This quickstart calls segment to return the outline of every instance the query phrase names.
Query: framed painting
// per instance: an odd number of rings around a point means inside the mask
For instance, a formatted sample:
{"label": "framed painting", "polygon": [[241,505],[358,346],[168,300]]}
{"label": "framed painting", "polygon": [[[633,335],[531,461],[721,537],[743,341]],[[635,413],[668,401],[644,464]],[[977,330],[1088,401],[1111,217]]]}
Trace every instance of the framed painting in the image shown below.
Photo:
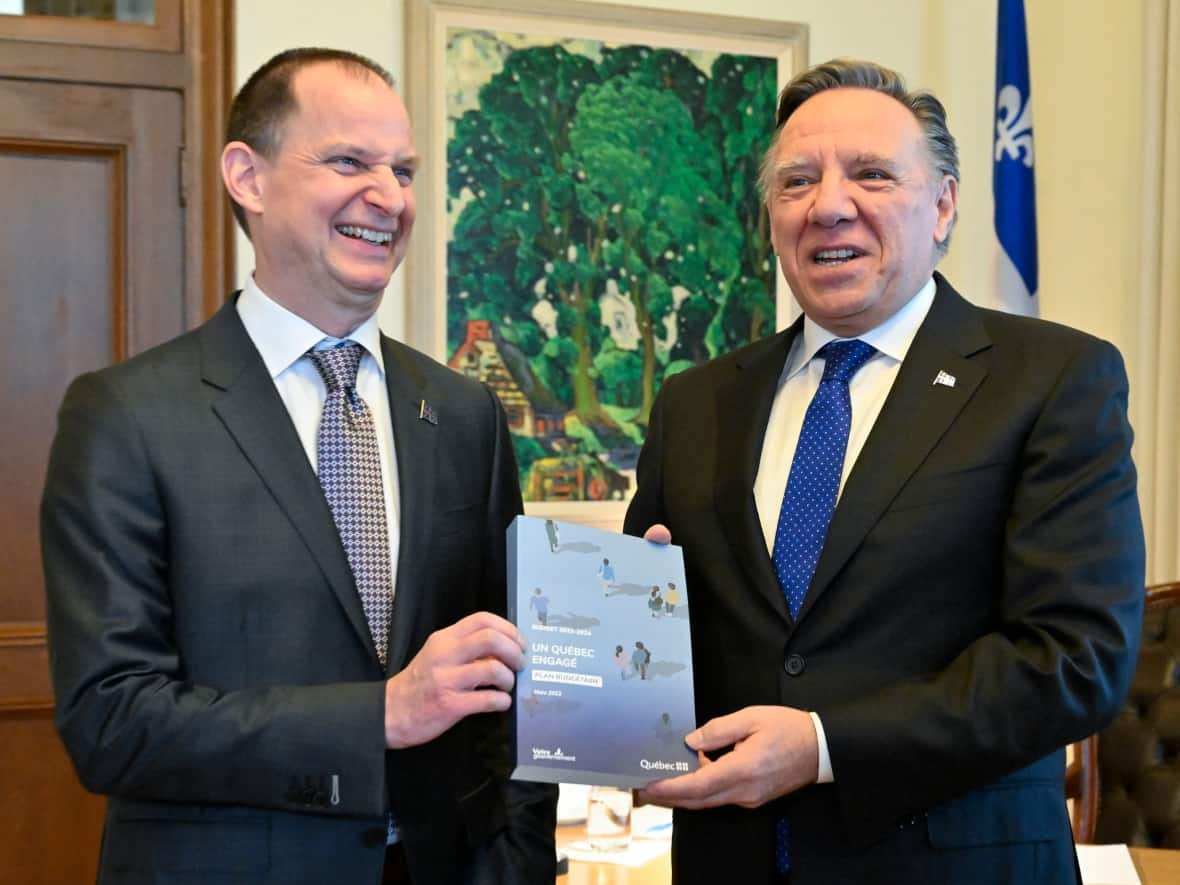
{"label": "framed painting", "polygon": [[411,344],[492,387],[507,411],[527,513],[618,530],[634,485],[636,463],[655,396],[663,378],[773,332],[788,309],[775,298],[777,271],[756,179],[771,134],[778,90],[807,61],[805,25],[559,0],[496,0],[490,3],[407,0],[405,93],[422,162],[416,183],[419,216],[407,264],[407,337]]}

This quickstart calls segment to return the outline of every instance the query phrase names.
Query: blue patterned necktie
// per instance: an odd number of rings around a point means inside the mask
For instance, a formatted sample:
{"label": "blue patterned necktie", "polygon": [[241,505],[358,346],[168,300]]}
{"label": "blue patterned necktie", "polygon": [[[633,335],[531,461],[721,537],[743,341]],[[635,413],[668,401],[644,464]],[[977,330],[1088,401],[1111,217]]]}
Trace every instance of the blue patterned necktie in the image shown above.
{"label": "blue patterned necktie", "polygon": [[392,610],[392,575],[380,456],[374,424],[370,411],[356,389],[356,377],[363,350],[357,342],[348,341],[328,349],[314,349],[308,352],[327,388],[317,441],[318,477],[346,553],[378,657],[383,668],[387,665],[388,636]]}
{"label": "blue patterned necktie", "polygon": [[871,345],[855,339],[829,342],[818,353],[825,361],[822,379],[805,415],[783,499],[773,547],[774,566],[793,618],[797,617],[816,567],[834,510],[851,424],[851,405],[848,381],[876,351]]}
{"label": "blue patterned necktie", "polygon": [[[834,510],[851,426],[851,404],[848,381],[876,351],[871,345],[855,339],[829,342],[818,353],[825,361],[822,379],[805,415],[783,499],[773,547],[774,566],[792,617],[797,618],[817,564]],[[782,874],[790,870],[788,822],[785,817],[776,820],[775,857],[777,870]]]}

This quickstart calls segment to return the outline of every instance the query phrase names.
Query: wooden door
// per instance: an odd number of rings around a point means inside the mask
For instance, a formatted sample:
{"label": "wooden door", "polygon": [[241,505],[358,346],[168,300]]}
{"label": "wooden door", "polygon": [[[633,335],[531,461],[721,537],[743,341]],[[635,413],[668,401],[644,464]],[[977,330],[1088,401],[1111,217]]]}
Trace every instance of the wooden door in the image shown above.
{"label": "wooden door", "polygon": [[93,880],[93,864],[103,802],[81,791],[52,729],[37,514],[49,443],[55,429],[56,409],[70,380],[81,372],[99,368],[184,330],[184,219],[180,204],[179,155],[182,133],[180,96],[174,92],[12,80],[0,84],[0,195],[8,221],[0,247],[0,403],[8,420],[0,422],[0,482],[7,505],[0,511],[5,590],[0,603],[0,793],[22,813],[6,817],[18,830],[1,843],[15,854],[0,860],[6,881],[57,883]]}
{"label": "wooden door", "polygon": [[[83,790],[54,731],[38,529],[39,500],[58,407],[68,383],[79,373],[111,364],[173,336],[198,322],[222,298],[229,257],[219,184],[193,172],[220,138],[224,92],[203,98],[193,84],[202,69],[189,62],[208,4],[194,4],[184,20],[191,31],[182,39],[179,0],[161,0],[159,32],[63,19],[22,20],[0,16],[0,416],[0,577],[0,856],[0,882],[53,885],[94,882],[105,801]],[[211,47],[201,57],[222,66],[229,56]],[[228,70],[208,71],[203,74],[214,83],[230,80]],[[218,38],[221,22],[203,20]]]}

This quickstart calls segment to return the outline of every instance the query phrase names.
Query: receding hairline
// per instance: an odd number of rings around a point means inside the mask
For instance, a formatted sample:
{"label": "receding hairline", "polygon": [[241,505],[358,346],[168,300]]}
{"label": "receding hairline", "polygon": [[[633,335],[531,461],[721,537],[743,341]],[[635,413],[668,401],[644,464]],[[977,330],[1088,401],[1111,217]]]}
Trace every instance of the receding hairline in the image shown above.
{"label": "receding hairline", "polygon": [[326,58],[305,61],[298,66],[291,76],[291,83],[295,83],[300,74],[313,70],[326,67],[335,67],[356,78],[362,80],[372,78],[381,83],[392,91],[396,92],[396,82],[393,77],[377,71],[362,62],[347,58]]}
{"label": "receding hairline", "polygon": [[[300,108],[297,93],[297,79],[301,71],[332,63],[361,81],[367,73],[386,85],[399,100],[394,78],[384,67],[371,59],[351,51],[320,47],[298,47],[275,54],[252,73],[234,96],[229,108],[224,145],[241,142],[266,159],[273,159],[282,144],[287,122]],[[236,221],[249,238],[250,234],[245,212],[236,200],[230,200]]]}
{"label": "receding hairline", "polygon": [[334,67],[359,82],[370,80],[382,85],[401,101],[400,95],[392,78],[387,78],[361,63],[347,59],[324,59],[307,62],[291,73],[289,83],[292,105],[282,117],[277,120],[273,134],[273,143],[269,146],[272,151],[278,149],[282,143],[286,123],[304,108],[300,100],[300,84],[306,82],[306,74],[319,69]]}
{"label": "receding hairline", "polygon": [[279,116],[273,116],[260,128],[240,135],[249,135],[249,138],[237,138],[270,159],[282,143],[284,125],[300,108],[298,89],[301,75],[307,71],[332,66],[361,81],[372,76],[397,96],[396,80],[386,69],[369,58],[343,50],[308,47],[284,51],[273,57],[257,69],[240,89],[231,106],[231,118],[227,126],[227,144],[232,141],[233,113],[242,97],[256,94],[261,91],[278,89],[279,96],[285,94],[287,101],[278,104]]}

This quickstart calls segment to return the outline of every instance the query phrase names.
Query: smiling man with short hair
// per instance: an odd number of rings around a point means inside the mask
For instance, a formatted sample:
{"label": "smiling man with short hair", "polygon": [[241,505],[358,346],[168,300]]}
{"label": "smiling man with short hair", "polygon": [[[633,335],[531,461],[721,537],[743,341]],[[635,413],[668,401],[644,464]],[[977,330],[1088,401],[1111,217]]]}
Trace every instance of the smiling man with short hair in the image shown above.
{"label": "smiling man with short hair", "polygon": [[43,500],[42,531],[57,728],[85,786],[109,796],[99,875],[100,883],[274,883],[551,884],[555,874],[555,789],[508,781],[506,710],[524,656],[522,635],[502,615],[506,604],[504,531],[522,505],[504,412],[491,390],[380,334],[375,315],[386,285],[405,254],[414,218],[414,150],[409,119],[387,73],[368,59],[338,50],[302,49],[277,55],[251,77],[234,101],[221,171],[237,217],[255,245],[256,270],[243,288],[200,328],[114,367],[77,378],[62,404]]}

